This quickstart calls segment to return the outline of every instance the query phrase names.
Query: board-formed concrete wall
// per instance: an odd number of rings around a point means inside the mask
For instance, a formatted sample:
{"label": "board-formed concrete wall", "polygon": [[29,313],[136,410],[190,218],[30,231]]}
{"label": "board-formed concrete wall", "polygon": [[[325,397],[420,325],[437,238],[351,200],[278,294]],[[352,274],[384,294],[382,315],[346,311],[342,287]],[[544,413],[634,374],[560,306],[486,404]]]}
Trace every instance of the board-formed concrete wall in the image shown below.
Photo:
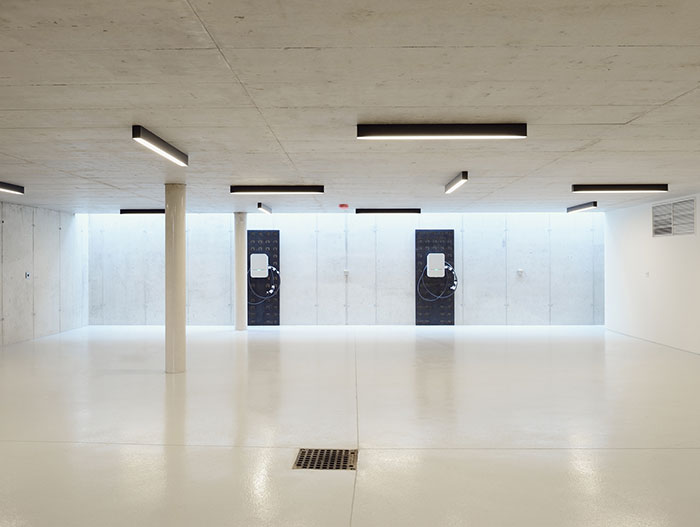
{"label": "board-formed concrete wall", "polygon": [[[603,215],[598,213],[567,214],[468,214],[376,215],[333,214],[249,214],[248,229],[280,229],[280,268],[282,273],[281,324],[414,324],[414,229],[455,229],[455,267],[461,280],[455,299],[455,324],[602,324],[604,320]],[[163,238],[163,216],[91,215],[89,224],[90,250],[90,324],[162,324],[164,319]],[[233,324],[233,214],[187,214],[188,293],[188,324]]]}
{"label": "board-formed concrete wall", "polygon": [[[97,214],[89,216],[89,235],[90,299],[89,320],[92,325],[130,324],[163,325],[165,316],[164,241],[164,215],[119,215]],[[187,214],[187,303],[188,325],[225,325],[233,323],[233,214]]]}
{"label": "board-formed concrete wall", "polygon": [[52,334],[86,325],[88,307],[87,217],[8,203],[0,203],[0,215],[2,219],[0,273],[0,319],[0,339],[4,345]]}

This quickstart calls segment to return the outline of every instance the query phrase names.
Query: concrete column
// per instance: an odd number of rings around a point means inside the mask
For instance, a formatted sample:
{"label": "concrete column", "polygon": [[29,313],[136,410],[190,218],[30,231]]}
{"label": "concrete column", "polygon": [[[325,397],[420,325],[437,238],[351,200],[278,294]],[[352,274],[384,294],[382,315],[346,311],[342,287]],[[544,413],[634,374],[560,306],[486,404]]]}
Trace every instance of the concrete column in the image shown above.
{"label": "concrete column", "polygon": [[165,288],[166,334],[165,338],[166,358],[165,373],[180,373],[185,371],[186,365],[186,220],[185,212],[186,206],[186,184],[165,184]]}
{"label": "concrete column", "polygon": [[235,212],[234,216],[235,228],[234,230],[235,242],[235,319],[235,330],[247,330],[247,262],[247,213],[243,212]]}

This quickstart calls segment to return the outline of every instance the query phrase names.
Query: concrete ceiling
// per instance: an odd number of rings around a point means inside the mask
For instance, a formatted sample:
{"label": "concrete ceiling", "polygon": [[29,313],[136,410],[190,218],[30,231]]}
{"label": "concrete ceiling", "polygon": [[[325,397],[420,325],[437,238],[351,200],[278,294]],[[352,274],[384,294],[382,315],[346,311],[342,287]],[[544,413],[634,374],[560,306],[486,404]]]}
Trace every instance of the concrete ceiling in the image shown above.
{"label": "concrete ceiling", "polygon": [[[26,186],[25,197],[2,196],[3,200],[78,212],[113,212],[120,208],[162,207],[164,182],[187,182],[189,211],[254,210],[257,197],[230,197],[229,184],[326,184],[323,197],[265,197],[275,211],[338,211],[339,202],[361,207],[423,207],[424,211],[555,211],[596,197],[571,195],[571,183],[669,182],[673,197],[700,191],[700,3],[696,0],[529,0],[357,1],[319,0],[3,0],[0,16],[0,180]],[[499,122],[528,122],[529,138],[523,141],[368,142],[355,140],[356,122]],[[131,124],[142,124],[190,155],[190,168],[181,169],[131,141]],[[652,200],[659,196],[600,196],[601,211]],[[442,186],[462,170],[469,170],[471,180],[455,194],[444,196]]]}

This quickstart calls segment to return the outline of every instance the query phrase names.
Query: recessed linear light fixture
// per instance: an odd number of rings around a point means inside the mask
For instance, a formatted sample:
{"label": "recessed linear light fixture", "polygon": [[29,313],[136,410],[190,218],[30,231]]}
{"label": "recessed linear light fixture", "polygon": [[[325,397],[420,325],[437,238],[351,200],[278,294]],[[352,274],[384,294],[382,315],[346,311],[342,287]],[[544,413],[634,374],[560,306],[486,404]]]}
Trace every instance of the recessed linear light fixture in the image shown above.
{"label": "recessed linear light fixture", "polygon": [[138,125],[132,125],[132,138],[139,143],[176,164],[182,167],[188,166],[188,155],[184,153],[150,131],[142,126]]}
{"label": "recessed linear light fixture", "polygon": [[501,139],[523,139],[527,137],[527,124],[523,123],[460,124],[357,124],[357,139],[368,140],[478,140]]}
{"label": "recessed linear light fixture", "polygon": [[324,194],[324,185],[230,185],[230,194],[251,194],[255,195],[266,194]]}
{"label": "recessed linear light fixture", "polygon": [[120,214],[165,214],[165,209],[120,209]]}
{"label": "recessed linear light fixture", "polygon": [[0,182],[0,191],[2,192],[19,195],[24,195],[25,191],[23,186],[2,182]]}
{"label": "recessed linear light fixture", "polygon": [[257,202],[257,209],[262,212],[266,214],[271,215],[272,213],[272,209],[261,202]]}
{"label": "recessed linear light fixture", "polygon": [[355,211],[356,214],[420,214],[422,209],[418,208],[356,208]]}
{"label": "recessed linear light fixture", "polygon": [[450,181],[445,187],[445,194],[450,194],[459,188],[465,183],[467,182],[468,178],[468,171],[464,171]]}
{"label": "recessed linear light fixture", "polygon": [[668,184],[574,184],[570,190],[575,193],[657,193],[668,192]]}
{"label": "recessed linear light fixture", "polygon": [[567,208],[567,213],[575,213],[597,208],[597,200],[573,206]]}

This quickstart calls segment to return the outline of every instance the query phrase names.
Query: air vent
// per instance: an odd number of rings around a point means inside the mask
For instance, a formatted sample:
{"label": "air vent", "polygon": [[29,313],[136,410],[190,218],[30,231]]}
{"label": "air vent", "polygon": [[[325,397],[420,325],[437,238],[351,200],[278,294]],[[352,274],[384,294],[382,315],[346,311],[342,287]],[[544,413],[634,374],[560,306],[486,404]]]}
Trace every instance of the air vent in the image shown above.
{"label": "air vent", "polygon": [[653,236],[664,236],[690,234],[694,234],[695,230],[695,199],[691,198],[669,203],[660,204],[652,207],[653,227]]}
{"label": "air vent", "polygon": [[294,465],[292,469],[338,470],[356,470],[357,450],[337,449],[300,449]]}

